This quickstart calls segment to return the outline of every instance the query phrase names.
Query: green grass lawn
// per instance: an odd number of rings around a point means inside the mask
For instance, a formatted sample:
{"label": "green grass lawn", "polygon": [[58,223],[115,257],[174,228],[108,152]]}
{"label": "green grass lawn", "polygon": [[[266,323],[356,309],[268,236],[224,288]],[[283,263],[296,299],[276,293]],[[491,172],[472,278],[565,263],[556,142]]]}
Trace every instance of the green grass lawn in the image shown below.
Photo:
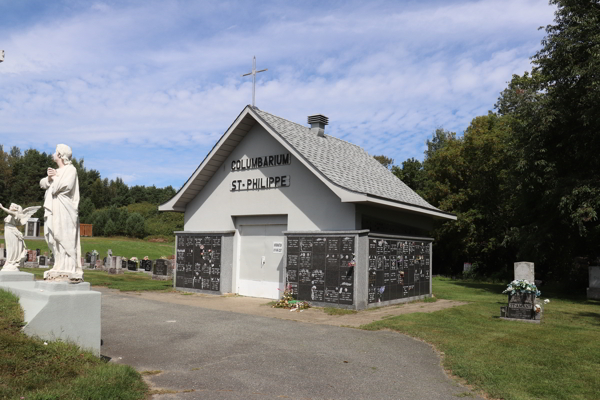
{"label": "green grass lawn", "polygon": [[[174,255],[174,243],[158,243],[123,237],[81,237],[81,250],[83,255],[94,250],[99,251],[99,258],[104,258],[107,254],[108,249],[112,250],[113,255],[130,258],[134,256],[141,260],[144,256],[148,256],[152,260],[165,256],[166,257]],[[26,245],[29,250],[40,249],[42,253],[48,252],[48,247],[45,240],[26,240]],[[0,243],[5,243],[3,238]]]}
{"label": "green grass lawn", "polygon": [[55,400],[53,399],[76,400],[82,399],[95,400],[114,399],[129,400],[144,399],[149,390],[138,372],[126,365],[106,363],[88,352],[84,352],[76,346],[58,341],[50,342],[28,337],[20,331],[24,324],[22,311],[19,305],[17,296],[0,289],[0,399]]}
{"label": "green grass lawn", "polygon": [[565,298],[553,297],[553,293],[545,293],[542,287],[542,298],[550,298],[551,302],[545,306],[541,324],[499,320],[500,306],[506,305],[508,296],[501,294],[507,285],[458,281],[436,277],[433,282],[433,293],[438,298],[471,302],[470,304],[432,313],[419,313],[402,315],[375,322],[361,327],[368,330],[391,329],[428,341],[444,354],[444,368],[494,398],[511,399],[600,399],[600,302],[578,297]]}
{"label": "green grass lawn", "polygon": [[[86,269],[84,272],[84,281],[89,283],[93,286],[102,286],[123,291],[168,291],[172,290],[172,280],[163,281],[159,280],[152,280],[149,275],[141,272],[134,272],[126,271],[122,274],[116,275],[111,275],[106,272]],[[23,268],[22,271],[34,274],[37,280],[42,280],[44,272],[49,269],[43,268]]]}

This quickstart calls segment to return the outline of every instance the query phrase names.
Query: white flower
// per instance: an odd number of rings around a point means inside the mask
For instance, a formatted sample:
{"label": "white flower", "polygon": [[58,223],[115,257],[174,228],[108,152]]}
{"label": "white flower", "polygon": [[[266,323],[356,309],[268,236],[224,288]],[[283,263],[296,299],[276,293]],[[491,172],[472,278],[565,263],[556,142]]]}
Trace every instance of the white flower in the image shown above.
{"label": "white flower", "polygon": [[551,301],[549,299],[545,299],[544,302],[544,304],[547,304]]}
{"label": "white flower", "polygon": [[42,343],[47,346],[49,344],[46,342]]}

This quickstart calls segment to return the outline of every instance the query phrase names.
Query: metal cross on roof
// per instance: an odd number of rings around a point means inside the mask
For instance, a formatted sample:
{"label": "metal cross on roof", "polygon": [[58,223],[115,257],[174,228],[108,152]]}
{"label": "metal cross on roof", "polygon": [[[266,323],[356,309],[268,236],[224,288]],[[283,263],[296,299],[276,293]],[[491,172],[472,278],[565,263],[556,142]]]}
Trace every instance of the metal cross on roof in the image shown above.
{"label": "metal cross on roof", "polygon": [[252,90],[252,106],[254,109],[255,105],[255,86],[256,74],[262,72],[266,71],[269,69],[265,69],[257,71],[256,68],[256,58],[254,55],[253,59],[253,63],[252,72],[242,75],[242,77],[250,75],[252,75],[253,80],[252,85],[253,83]]}

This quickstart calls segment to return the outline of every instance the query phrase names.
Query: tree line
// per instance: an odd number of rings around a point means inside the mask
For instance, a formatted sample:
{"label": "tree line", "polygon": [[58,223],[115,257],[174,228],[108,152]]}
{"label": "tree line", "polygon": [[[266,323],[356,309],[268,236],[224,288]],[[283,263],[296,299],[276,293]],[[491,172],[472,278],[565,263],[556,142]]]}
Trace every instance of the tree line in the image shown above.
{"label": "tree line", "polygon": [[439,128],[428,141],[423,163],[413,158],[396,165],[386,156],[375,156],[378,160],[432,205],[457,215],[458,220],[441,223],[434,230],[434,264],[440,273],[457,274],[462,271],[464,262],[474,263],[475,274],[503,279],[512,278],[513,261],[535,261],[536,275],[543,279],[565,283],[581,288],[587,285],[588,265],[600,263],[600,224],[598,218],[600,207],[600,41],[600,5],[598,1],[552,0],[557,7],[554,24],[545,27],[546,35],[542,42],[542,49],[532,57],[532,72],[514,76],[495,104],[495,111],[474,118],[462,136]]}
{"label": "tree line", "polygon": [[[72,162],[78,173],[80,194],[79,215],[81,223],[94,224],[93,232],[94,236],[108,236],[121,235],[142,238],[148,236],[172,236],[174,231],[183,229],[183,215],[178,213],[158,213],[157,206],[165,202],[175,195],[176,191],[172,186],[157,188],[153,186],[127,186],[120,177],[113,180],[103,178],[96,169],[87,169],[84,164],[84,159],[73,158]],[[25,207],[43,204],[44,192],[39,185],[39,180],[45,176],[48,167],[56,167],[51,155],[34,149],[22,151],[14,145],[7,153],[0,144],[0,202],[7,207],[11,202]],[[43,221],[43,208],[33,216]]]}

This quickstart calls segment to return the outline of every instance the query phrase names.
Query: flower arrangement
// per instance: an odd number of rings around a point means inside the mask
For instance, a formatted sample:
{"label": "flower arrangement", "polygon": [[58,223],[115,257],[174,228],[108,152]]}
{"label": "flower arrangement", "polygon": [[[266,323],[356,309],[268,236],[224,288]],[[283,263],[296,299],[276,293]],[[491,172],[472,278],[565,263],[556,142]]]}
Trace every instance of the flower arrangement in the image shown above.
{"label": "flower arrangement", "polygon": [[137,262],[138,261],[137,257],[131,257],[130,260],[133,261]]}
{"label": "flower arrangement", "polygon": [[272,307],[275,308],[281,308],[290,309],[290,311],[302,311],[311,307],[309,303],[305,301],[299,301],[294,299],[292,291],[289,285],[284,291],[282,298],[275,303]]}
{"label": "flower arrangement", "polygon": [[530,282],[526,280],[514,280],[507,285],[507,289],[506,289],[501,293],[508,293],[512,295],[516,293],[527,294],[535,294],[536,297],[540,297],[541,293],[537,288],[535,284]]}

